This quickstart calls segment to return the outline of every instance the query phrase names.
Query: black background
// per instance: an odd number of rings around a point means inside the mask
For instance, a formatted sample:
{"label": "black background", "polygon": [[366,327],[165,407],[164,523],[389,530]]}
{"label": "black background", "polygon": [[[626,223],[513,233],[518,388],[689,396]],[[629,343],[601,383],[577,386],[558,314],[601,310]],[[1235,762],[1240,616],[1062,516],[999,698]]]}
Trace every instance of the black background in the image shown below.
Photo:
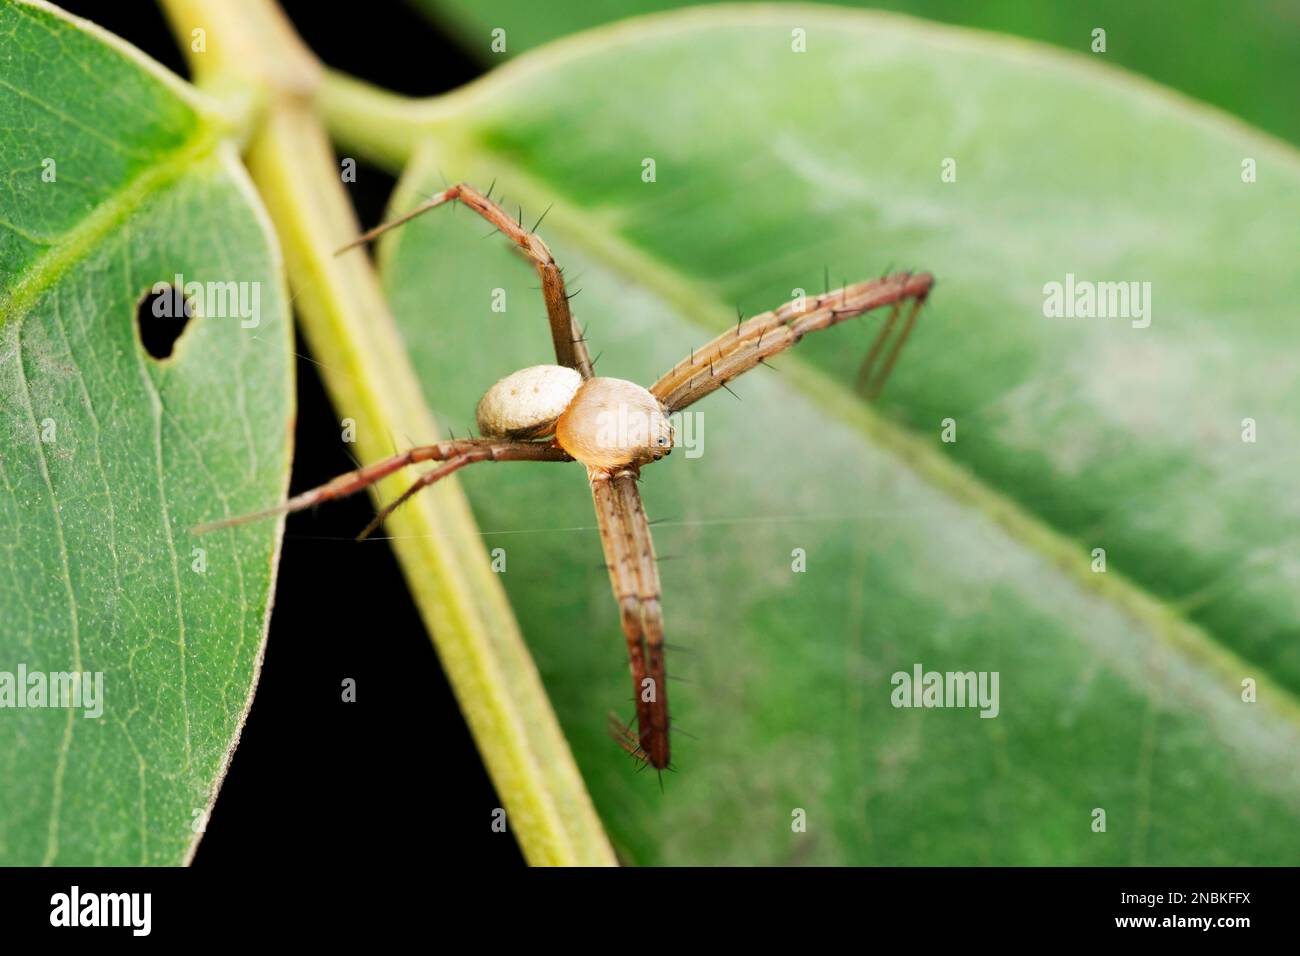
{"label": "black background", "polygon": [[[357,543],[352,540],[374,514],[365,495],[288,518],[263,670],[243,734],[195,857],[195,867],[247,867],[251,863],[300,866],[375,865],[435,860],[444,865],[522,865],[522,858],[512,836],[491,831],[492,810],[500,806],[391,551],[383,541]],[[433,25],[399,0],[370,0],[364,5],[286,0],[281,4],[310,48],[327,64],[398,92],[425,96],[458,87],[483,71]],[[304,342],[296,343],[298,408],[291,494],[314,486],[355,467],[340,441],[341,428]],[[124,38],[184,77],[186,64],[159,9],[152,3],[60,0],[60,6]],[[385,173],[360,164],[356,183],[347,184],[362,224],[379,223],[394,181]],[[357,680],[356,703],[341,702],[341,684],[346,677]]]}

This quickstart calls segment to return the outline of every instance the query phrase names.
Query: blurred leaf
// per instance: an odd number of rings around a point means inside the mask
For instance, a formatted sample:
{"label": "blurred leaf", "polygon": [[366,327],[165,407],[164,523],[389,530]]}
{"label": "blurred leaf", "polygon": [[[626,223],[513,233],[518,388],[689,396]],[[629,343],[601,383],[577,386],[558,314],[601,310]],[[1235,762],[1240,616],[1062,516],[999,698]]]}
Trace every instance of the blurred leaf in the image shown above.
{"label": "blurred leaf", "polygon": [[[635,863],[1211,864],[1292,862],[1300,851],[1299,517],[1293,490],[1300,436],[1295,312],[1300,165],[1294,152],[1139,80],[1035,47],[889,17],[825,10],[700,12],[593,33],[522,58],[467,90],[405,112],[425,138],[393,204],[402,211],[449,180],[490,183],[529,220],[554,201],[543,231],[567,272],[603,374],[647,382],[728,323],[808,291],[905,265],[933,271],[938,290],[878,409],[862,407],[848,388],[877,320],[814,335],[786,356],[698,406],[703,455],[681,452],[645,471],[643,489],[661,552],[675,717],[677,773],[661,792],[603,736],[604,711],[630,708],[622,642],[579,466],[479,466],[464,478],[489,546],[507,550],[506,586],[602,816],[619,849]],[[391,235],[381,258],[398,320],[437,417],[461,432],[484,388],[509,370],[550,359],[536,278],[476,218],[442,209]],[[1000,673],[1000,715],[891,707],[891,674],[925,669]],[[1152,321],[1044,318],[1044,283],[1079,279],[1151,282]],[[391,161],[403,110],[335,109],[333,128],[350,145],[363,144],[372,119]],[[817,56],[790,52],[796,24]],[[1258,161],[1259,182],[1242,183],[1242,157]],[[1242,419],[1258,421],[1258,443],[1242,442]],[[1258,681],[1258,703],[1242,702],[1242,679]],[[943,419],[957,421],[957,443],[939,441]],[[790,832],[795,809],[807,811],[807,834]],[[940,181],[944,158],[956,159],[957,182]],[[1107,572],[1091,571],[1093,548],[1106,549]],[[1107,832],[1092,833],[1093,809],[1106,810]],[[642,181],[643,159],[656,160],[657,182]],[[492,311],[493,289],[506,290],[507,312]],[[793,550],[806,551],[807,572],[792,572]]]}
{"label": "blurred leaf", "polygon": [[[1170,0],[1136,3],[1131,0],[1091,0],[1087,3],[1045,3],[1022,0],[846,0],[838,6],[882,9],[1044,41],[1135,70],[1222,108],[1294,142],[1300,142],[1300,111],[1295,108],[1295,92],[1300,86],[1300,6],[1290,0],[1263,0],[1232,5],[1230,10],[1214,0]],[[492,49],[492,30],[505,30],[507,55],[515,55],[571,33],[627,17],[694,6],[693,0],[573,0],[543,4],[522,0],[415,0],[433,19],[455,31],[467,49],[489,62],[500,58]],[[1092,54],[1093,30],[1105,29],[1106,53]],[[799,24],[802,13],[790,6],[792,23]]]}
{"label": "blurred leaf", "polygon": [[[8,186],[0,195],[0,459],[0,673],[102,673],[101,717],[70,708],[0,709],[0,864],[180,864],[191,854],[244,719],[259,668],[281,525],[269,522],[199,538],[188,530],[201,521],[239,513],[282,495],[287,482],[293,406],[287,311],[274,241],[232,147],[189,89],[119,41],[46,5],[0,4],[0,158]],[[165,361],[146,355],[136,331],[136,305],[155,285],[179,276],[187,283],[240,283],[254,313],[198,311]]]}

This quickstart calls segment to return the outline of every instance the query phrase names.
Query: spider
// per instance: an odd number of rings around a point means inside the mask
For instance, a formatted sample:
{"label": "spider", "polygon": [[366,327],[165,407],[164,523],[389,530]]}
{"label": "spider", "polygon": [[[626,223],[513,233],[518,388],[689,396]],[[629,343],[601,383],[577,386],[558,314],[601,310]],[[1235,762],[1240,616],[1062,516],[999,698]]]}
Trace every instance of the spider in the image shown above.
{"label": "spider", "polygon": [[[931,274],[899,272],[791,302],[738,323],[678,363],[647,388],[627,380],[595,376],[584,337],[572,315],[561,269],[541,238],[480,191],[463,183],[448,187],[402,216],[368,231],[338,251],[344,253],[444,203],[458,200],[490,223],[517,245],[539,273],[557,364],[528,367],[501,379],[486,392],[475,411],[481,437],[418,446],[350,472],[266,510],[203,526],[207,530],[303,509],[361,491],[384,477],[418,462],[439,462],[381,510],[358,538],[368,537],[398,507],[422,489],[471,464],[486,461],[579,462],[585,466],[614,597],[618,605],[634,689],[636,731],[610,713],[609,729],[616,742],[637,760],[661,770],[670,766],[669,722],[660,583],[650,529],[637,486],[641,468],[671,453],[675,435],[668,418],[799,342],[803,336],[887,305],[891,309],[862,366],[858,387],[871,399],[879,394],[934,284]],[[904,304],[910,305],[895,336]]]}

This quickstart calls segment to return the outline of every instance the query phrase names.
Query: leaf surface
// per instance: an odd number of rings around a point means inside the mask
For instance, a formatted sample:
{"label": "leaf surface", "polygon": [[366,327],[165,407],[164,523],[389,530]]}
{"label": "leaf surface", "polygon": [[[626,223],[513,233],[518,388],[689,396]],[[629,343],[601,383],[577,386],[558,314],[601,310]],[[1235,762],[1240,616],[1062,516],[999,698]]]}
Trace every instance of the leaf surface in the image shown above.
{"label": "leaf surface", "polygon": [[[1092,0],[1086,4],[1025,2],[1018,0],[841,0],[834,5],[891,11],[1048,42],[1104,62],[1137,71],[1229,111],[1294,143],[1300,141],[1300,111],[1295,110],[1293,92],[1300,84],[1300,12],[1285,0],[1273,0],[1237,5],[1227,17],[1222,6],[1211,2]],[[415,0],[434,21],[454,31],[466,49],[486,62],[498,62],[503,55],[492,46],[504,30],[505,56],[513,56],[575,32],[633,16],[668,11],[696,5],[688,0],[591,0],[581,3],[541,4],[523,0]],[[792,28],[803,24],[798,7],[789,6]],[[1100,38],[1106,48],[1094,52]]]}
{"label": "leaf surface", "polygon": [[[191,856],[249,705],[260,662],[282,524],[266,522],[198,537],[189,530],[201,522],[241,513],[283,494],[288,478],[293,408],[290,332],[277,247],[223,125],[189,88],[119,41],[44,4],[0,4],[0,161],[8,187],[0,192],[0,423],[0,703],[7,673],[11,698],[0,711],[0,862],[7,864],[180,864]],[[195,310],[169,358],[155,359],[142,348],[136,306],[158,284],[179,278]],[[34,707],[36,683],[14,686],[20,674],[85,673],[97,705]]]}

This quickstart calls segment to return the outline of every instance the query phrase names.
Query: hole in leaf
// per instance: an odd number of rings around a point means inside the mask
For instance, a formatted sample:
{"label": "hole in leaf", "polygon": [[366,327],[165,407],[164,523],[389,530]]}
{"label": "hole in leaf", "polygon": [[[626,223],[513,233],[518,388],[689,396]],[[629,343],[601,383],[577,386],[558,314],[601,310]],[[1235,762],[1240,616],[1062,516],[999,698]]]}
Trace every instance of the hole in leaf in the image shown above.
{"label": "hole in leaf", "polygon": [[166,359],[172,355],[177,341],[187,326],[194,313],[194,303],[185,297],[182,288],[169,284],[163,290],[156,287],[144,295],[137,306],[136,320],[141,342],[147,353],[155,359]]}

